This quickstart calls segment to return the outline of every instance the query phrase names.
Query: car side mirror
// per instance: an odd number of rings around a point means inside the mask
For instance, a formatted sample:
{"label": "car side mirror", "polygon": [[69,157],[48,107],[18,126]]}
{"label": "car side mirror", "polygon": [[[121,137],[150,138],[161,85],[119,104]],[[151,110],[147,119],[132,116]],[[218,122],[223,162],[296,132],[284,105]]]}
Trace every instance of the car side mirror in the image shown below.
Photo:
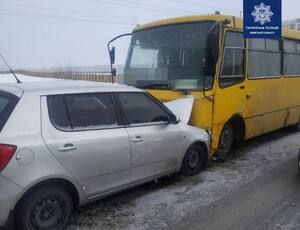
{"label": "car side mirror", "polygon": [[176,115],[172,114],[170,114],[169,119],[170,123],[173,124],[177,124],[181,121],[180,120]]}

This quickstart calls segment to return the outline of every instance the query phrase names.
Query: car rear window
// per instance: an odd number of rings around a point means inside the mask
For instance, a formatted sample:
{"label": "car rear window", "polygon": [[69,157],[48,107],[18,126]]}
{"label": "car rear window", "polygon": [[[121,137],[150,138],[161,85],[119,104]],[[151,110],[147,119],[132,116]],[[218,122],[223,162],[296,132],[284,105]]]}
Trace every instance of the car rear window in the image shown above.
{"label": "car rear window", "polygon": [[12,94],[5,92],[1,92],[0,90],[0,132],[1,132],[6,123],[14,109],[19,99],[18,97]]}

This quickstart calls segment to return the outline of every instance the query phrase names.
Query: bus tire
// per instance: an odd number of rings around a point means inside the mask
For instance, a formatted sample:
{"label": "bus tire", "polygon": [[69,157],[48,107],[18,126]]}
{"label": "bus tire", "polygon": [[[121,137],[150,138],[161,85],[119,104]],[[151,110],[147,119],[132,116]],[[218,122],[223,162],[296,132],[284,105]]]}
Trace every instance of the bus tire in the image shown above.
{"label": "bus tire", "polygon": [[300,117],[298,122],[298,124],[297,122],[295,129],[297,130],[295,131],[300,131]]}
{"label": "bus tire", "polygon": [[215,154],[216,158],[221,161],[225,161],[230,153],[231,151],[234,140],[234,134],[232,125],[229,122],[224,125],[224,126],[220,136],[218,148]]}
{"label": "bus tire", "polygon": [[300,117],[298,123],[296,123],[296,124],[292,126],[292,129],[297,132],[300,131]]}
{"label": "bus tire", "polygon": [[300,150],[299,148],[298,157],[298,170],[300,173]]}

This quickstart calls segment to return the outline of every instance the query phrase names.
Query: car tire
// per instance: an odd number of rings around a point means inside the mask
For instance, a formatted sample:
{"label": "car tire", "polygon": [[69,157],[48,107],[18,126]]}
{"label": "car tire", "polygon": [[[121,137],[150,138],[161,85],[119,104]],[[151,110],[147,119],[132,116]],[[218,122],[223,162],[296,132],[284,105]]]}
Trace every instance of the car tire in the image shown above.
{"label": "car tire", "polygon": [[182,175],[188,177],[188,176],[192,176],[197,174],[205,168],[207,164],[207,152],[204,147],[200,144],[195,144],[191,146],[190,146],[186,152],[182,162],[181,170],[180,171]]}
{"label": "car tire", "polygon": [[217,150],[215,154],[216,158],[221,161],[225,161],[228,157],[231,151],[234,139],[234,135],[232,126],[230,123],[226,123],[223,128],[222,132],[220,136],[219,145]]}
{"label": "car tire", "polygon": [[65,229],[68,225],[70,221],[73,212],[74,206],[73,201],[69,193],[62,188],[54,186],[46,187],[36,190],[31,193],[26,195],[17,208],[16,223],[19,230],[33,230],[37,229],[46,230],[50,229],[57,230],[61,230]]}

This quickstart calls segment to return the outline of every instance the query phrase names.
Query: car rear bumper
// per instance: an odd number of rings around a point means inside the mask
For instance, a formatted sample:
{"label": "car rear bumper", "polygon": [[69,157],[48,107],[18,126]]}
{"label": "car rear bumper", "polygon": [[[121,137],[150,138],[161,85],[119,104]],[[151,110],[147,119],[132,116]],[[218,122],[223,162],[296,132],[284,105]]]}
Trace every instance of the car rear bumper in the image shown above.
{"label": "car rear bumper", "polygon": [[0,226],[4,226],[9,223],[8,222],[13,210],[16,199],[17,199],[23,190],[22,188],[0,175]]}

